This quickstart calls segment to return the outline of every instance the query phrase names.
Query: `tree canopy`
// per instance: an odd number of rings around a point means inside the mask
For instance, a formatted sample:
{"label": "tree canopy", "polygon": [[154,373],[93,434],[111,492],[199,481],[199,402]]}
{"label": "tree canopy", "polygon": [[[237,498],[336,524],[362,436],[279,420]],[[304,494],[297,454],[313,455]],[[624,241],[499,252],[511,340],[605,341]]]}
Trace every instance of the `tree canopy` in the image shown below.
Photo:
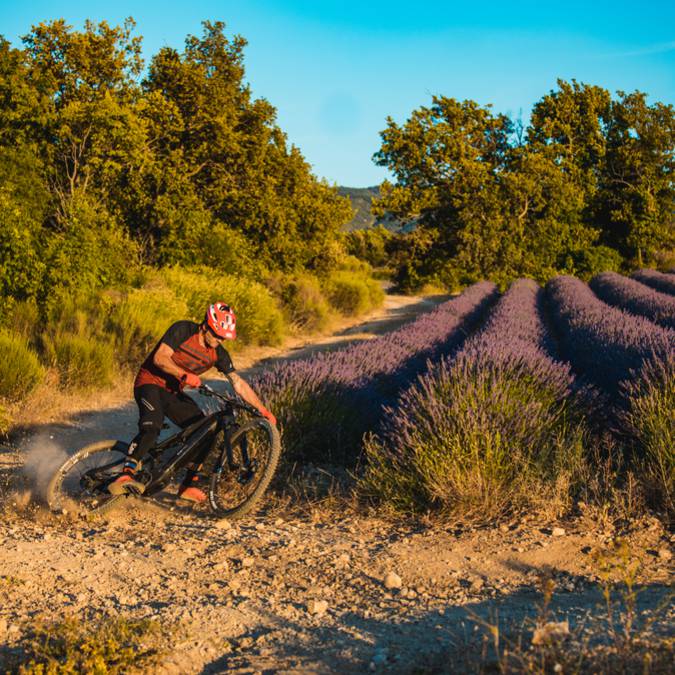
{"label": "tree canopy", "polygon": [[675,119],[672,106],[658,103],[647,105],[645,93],[619,94],[616,100],[600,87],[558,80],[558,87],[535,104],[529,125],[524,130],[506,116],[493,113],[490,107],[446,97],[433,97],[431,106],[418,108],[401,126],[389,117],[375,161],[393,172],[394,182],[384,181],[373,211],[417,224],[401,245],[411,254],[401,259],[398,275],[401,285],[411,287],[432,279],[453,286],[488,277],[504,283],[523,275],[543,281],[562,271],[587,276],[601,269],[651,262],[674,247],[672,167],[675,144]]}
{"label": "tree canopy", "polygon": [[0,37],[0,210],[0,241],[3,293],[19,298],[45,295],[54,285],[67,287],[83,282],[102,286],[123,278],[133,260],[158,265],[178,263],[222,266],[231,271],[266,268],[284,270],[330,268],[339,257],[340,227],[353,215],[348,200],[338,195],[337,190],[314,176],[309,165],[278,126],[275,107],[263,98],[254,99],[245,78],[243,37],[227,35],[223,22],[204,22],[202,36],[187,36],[183,51],[164,46],[144,65],[132,18],[120,26],[88,22],[78,31],[61,20],[41,23],[31,29],[18,49]]}

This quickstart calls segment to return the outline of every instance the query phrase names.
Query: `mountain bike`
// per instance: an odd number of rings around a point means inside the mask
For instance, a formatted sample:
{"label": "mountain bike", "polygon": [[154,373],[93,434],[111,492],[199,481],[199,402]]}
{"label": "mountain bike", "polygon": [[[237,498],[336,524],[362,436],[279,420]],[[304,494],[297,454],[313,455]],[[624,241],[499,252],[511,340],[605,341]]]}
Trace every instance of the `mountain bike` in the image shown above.
{"label": "mountain bike", "polygon": [[171,486],[190,463],[198,459],[203,462],[202,473],[208,476],[207,505],[213,515],[219,518],[237,519],[250,512],[257,504],[273,478],[280,456],[280,439],[278,430],[253,407],[237,396],[218,393],[206,384],[198,389],[203,396],[216,399],[216,410],[177,433],[157,443],[136,469],[136,479],[146,485],[142,494],[110,495],[107,487],[121,474],[129,443],[115,440],[100,441],[81,449],[65,461],[50,480],[46,493],[46,501],[53,511],[77,510],[81,512],[102,514],[128,498],[157,499]]}

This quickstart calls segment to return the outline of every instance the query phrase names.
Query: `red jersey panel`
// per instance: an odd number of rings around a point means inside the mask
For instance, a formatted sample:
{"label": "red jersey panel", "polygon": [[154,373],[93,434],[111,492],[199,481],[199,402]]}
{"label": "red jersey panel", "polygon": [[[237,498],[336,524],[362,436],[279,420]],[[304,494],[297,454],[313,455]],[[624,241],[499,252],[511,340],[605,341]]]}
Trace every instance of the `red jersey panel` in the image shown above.
{"label": "red jersey panel", "polygon": [[199,324],[188,321],[181,321],[173,324],[167,331],[142,364],[134,382],[134,387],[150,384],[154,384],[170,391],[180,391],[180,384],[177,378],[167,373],[153,363],[154,357],[160,344],[165,343],[174,350],[172,360],[181,368],[196,375],[200,375],[215,366],[221,373],[226,374],[234,371],[234,367],[227,351],[220,345],[216,348],[211,348],[206,345],[202,346],[199,339]]}

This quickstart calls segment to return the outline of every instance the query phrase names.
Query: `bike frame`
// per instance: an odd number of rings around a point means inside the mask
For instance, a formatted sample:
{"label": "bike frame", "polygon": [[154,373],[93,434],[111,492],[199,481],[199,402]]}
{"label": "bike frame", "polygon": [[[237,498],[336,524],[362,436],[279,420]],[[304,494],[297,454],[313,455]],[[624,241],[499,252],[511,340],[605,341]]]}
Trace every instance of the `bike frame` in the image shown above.
{"label": "bike frame", "polygon": [[238,398],[231,398],[218,393],[206,385],[201,385],[200,392],[207,396],[218,398],[226,404],[225,408],[219,410],[206,416],[172,436],[157,444],[149,452],[155,461],[160,461],[164,451],[173,445],[180,445],[178,451],[167,458],[157,469],[153,469],[150,474],[151,479],[144,489],[143,495],[152,495],[163,489],[170,481],[174,473],[189,463],[206,442],[210,439],[211,446],[206,456],[214,450],[219,430],[224,432],[226,454],[221,453],[215,471],[222,471],[224,456],[230,457],[231,453],[229,431],[236,425],[237,409],[245,410],[256,416],[260,416],[259,411]]}

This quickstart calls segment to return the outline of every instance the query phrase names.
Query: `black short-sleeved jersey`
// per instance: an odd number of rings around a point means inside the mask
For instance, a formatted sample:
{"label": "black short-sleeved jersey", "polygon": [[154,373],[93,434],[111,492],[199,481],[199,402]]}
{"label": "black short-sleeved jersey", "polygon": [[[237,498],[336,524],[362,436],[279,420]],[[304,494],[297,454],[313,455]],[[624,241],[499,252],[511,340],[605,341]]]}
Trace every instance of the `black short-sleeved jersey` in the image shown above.
{"label": "black short-sleeved jersey", "polygon": [[189,321],[180,321],[173,324],[167,331],[142,364],[134,382],[134,387],[150,384],[157,385],[170,391],[180,391],[180,384],[177,378],[167,373],[153,363],[154,357],[160,344],[165,343],[174,350],[172,360],[181,368],[197,375],[201,374],[215,366],[222,374],[227,374],[235,370],[228,352],[220,345],[214,349],[200,343],[199,334],[199,324]]}

